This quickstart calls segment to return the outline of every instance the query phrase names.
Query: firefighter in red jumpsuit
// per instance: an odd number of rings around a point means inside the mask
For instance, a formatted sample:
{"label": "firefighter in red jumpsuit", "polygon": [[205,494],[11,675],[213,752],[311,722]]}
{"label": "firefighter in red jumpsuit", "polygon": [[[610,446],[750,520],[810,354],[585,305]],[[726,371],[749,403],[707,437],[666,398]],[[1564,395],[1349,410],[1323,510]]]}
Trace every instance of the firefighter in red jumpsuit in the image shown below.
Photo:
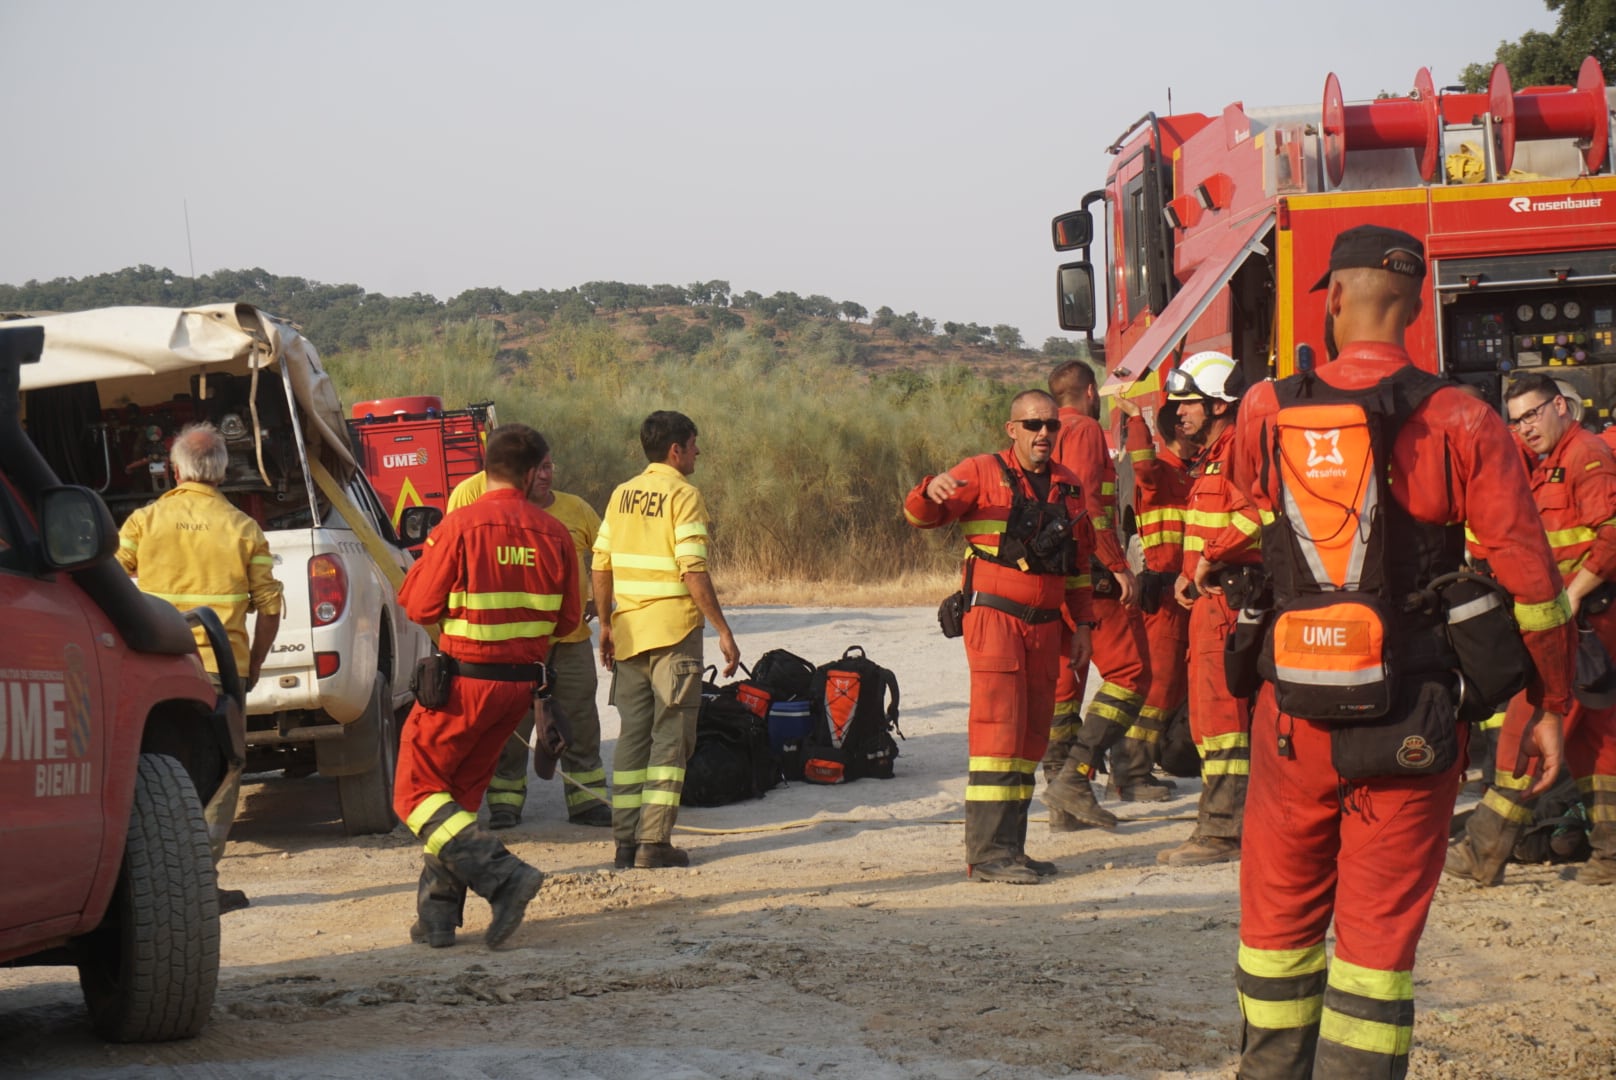
{"label": "firefighter in red jumpsuit", "polygon": [[1065,620],[1075,626],[1066,659],[1074,668],[1087,668],[1093,615],[1087,566],[1094,549],[1093,533],[1075,475],[1050,459],[1060,422],[1055,401],[1042,391],[1028,390],[1014,398],[1007,428],[1010,450],[968,458],[948,472],[925,478],[906,495],[905,516],[917,528],[935,528],[958,520],[969,544],[963,574],[967,603],[963,635],[972,683],[968,723],[969,757],[965,815],[968,874],[976,880],[1029,885],[1057,871],[1054,863],[1030,858],[1025,851],[1028,816],[1038,768],[1048,743]]}
{"label": "firefighter in red jumpsuit", "polygon": [[[1240,1076],[1259,1080],[1406,1075],[1413,1020],[1413,962],[1441,870],[1451,812],[1463,767],[1465,730],[1459,729],[1457,759],[1445,772],[1342,782],[1332,755],[1332,726],[1280,713],[1270,683],[1256,697],[1251,742],[1251,781],[1241,874],[1241,937],[1236,982],[1243,1019]],[[1527,741],[1546,755],[1551,778],[1560,758],[1559,713],[1569,706],[1573,637],[1558,576],[1530,504],[1526,478],[1496,412],[1448,386],[1421,400],[1392,441],[1389,490],[1417,527],[1468,524],[1491,555],[1499,581],[1514,596],[1516,618],[1543,681],[1537,695],[1542,717]],[[1363,225],[1337,236],[1330,260],[1325,338],[1333,360],[1316,373],[1327,386],[1349,389],[1371,387],[1409,363],[1403,332],[1420,312],[1424,264],[1420,241],[1396,230]],[[1264,465],[1279,398],[1272,382],[1256,386],[1243,402],[1231,465],[1234,483],[1267,521],[1275,509],[1277,478]],[[1452,686],[1445,675],[1430,685],[1447,698],[1432,705],[1438,713],[1453,714]],[[1333,916],[1336,939],[1334,961],[1326,961],[1325,941]],[[1222,556],[1222,539],[1204,549],[1209,560]]]}
{"label": "firefighter in red jumpsuit", "polygon": [[1191,599],[1189,587],[1205,563],[1204,548],[1221,541],[1216,570],[1227,570],[1260,563],[1259,523],[1249,509],[1240,506],[1227,473],[1238,411],[1237,370],[1233,359],[1215,350],[1196,353],[1167,374],[1168,400],[1176,405],[1180,430],[1203,449],[1185,511],[1183,562],[1174,595],[1189,610],[1187,674],[1191,733],[1202,760],[1202,785],[1195,830],[1185,843],[1158,853],[1158,861],[1167,865],[1201,865],[1238,860],[1250,761],[1250,700],[1232,694],[1226,682],[1223,657],[1225,642],[1235,626],[1237,614],[1220,590],[1203,590]]}
{"label": "firefighter in red jumpsuit", "polygon": [[1093,368],[1075,359],[1055,367],[1048,384],[1059,407],[1060,430],[1052,459],[1077,475],[1097,540],[1093,564],[1093,662],[1103,681],[1085,715],[1081,714],[1088,669],[1063,668],[1058,683],[1049,746],[1043,762],[1052,831],[1067,831],[1083,826],[1115,829],[1117,818],[1098,804],[1090,782],[1104,754],[1115,747],[1114,759],[1145,762],[1142,776],[1113,777],[1113,787],[1124,800],[1158,801],[1170,796],[1167,787],[1150,779],[1152,760],[1147,746],[1155,732],[1147,732],[1139,721],[1151,680],[1146,634],[1139,610],[1133,605],[1136,583],[1116,533],[1116,470],[1097,417],[1099,405]]}
{"label": "firefighter in red jumpsuit", "polygon": [[[1139,716],[1148,754],[1143,762],[1128,761],[1129,777],[1151,767],[1158,756],[1158,742],[1173,714],[1185,703],[1188,693],[1188,611],[1174,600],[1174,586],[1182,568],[1185,515],[1192,483],[1187,458],[1194,457],[1194,446],[1179,437],[1176,406],[1170,404],[1158,412],[1157,425],[1162,444],[1159,449],[1135,398],[1120,397],[1117,403],[1127,415],[1124,446],[1133,472],[1135,520],[1145,569],[1139,576],[1139,603],[1148,643],[1151,684]],[[1170,795],[1176,786],[1159,779],[1154,782]]]}
{"label": "firefighter in red jumpsuit", "polygon": [[[1608,652],[1616,654],[1616,614],[1606,582],[1616,577],[1616,460],[1609,446],[1577,423],[1576,411],[1563,393],[1565,387],[1540,374],[1528,374],[1514,381],[1504,400],[1511,425],[1537,460],[1530,477],[1532,495],[1564,584],[1571,611]],[[1488,886],[1499,883],[1516,842],[1533,817],[1528,795],[1538,770],[1534,767],[1517,777],[1521,738],[1535,711],[1524,695],[1517,695],[1507,710],[1498,745],[1493,782],[1467,823],[1466,835],[1449,850],[1445,872]],[[1616,882],[1616,708],[1590,709],[1578,701],[1565,716],[1565,756],[1589,810],[1593,854],[1574,879],[1587,885]]]}
{"label": "firefighter in red jumpsuit", "polygon": [[541,435],[525,425],[510,424],[495,430],[486,447],[487,494],[443,520],[404,579],[399,597],[410,620],[423,624],[440,623],[439,647],[453,673],[446,700],[432,708],[416,703],[402,729],[394,791],[394,810],[423,844],[424,858],[411,939],[437,947],[453,945],[467,886],[491,902],[492,918],[484,942],[496,947],[513,933],[542,883],[542,874],[509,852],[494,836],[478,825],[476,816],[504,745],[548,681],[543,664],[552,637],[564,636],[579,624],[578,560],[568,531],[556,519],[528,502],[549,449]]}

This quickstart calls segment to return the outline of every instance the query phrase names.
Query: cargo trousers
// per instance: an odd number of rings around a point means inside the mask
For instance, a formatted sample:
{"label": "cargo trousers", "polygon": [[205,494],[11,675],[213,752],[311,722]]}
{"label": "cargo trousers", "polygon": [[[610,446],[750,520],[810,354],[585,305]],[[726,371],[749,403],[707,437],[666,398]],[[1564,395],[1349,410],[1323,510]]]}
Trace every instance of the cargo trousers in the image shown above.
{"label": "cargo trousers", "polygon": [[688,760],[694,748],[703,668],[702,629],[698,626],[676,644],[615,660],[610,701],[620,713],[620,729],[613,761],[613,832],[616,845],[669,843],[678,813]]}
{"label": "cargo trousers", "polygon": [[[571,740],[560,758],[568,817],[577,817],[597,805],[610,806],[605,767],[600,755],[600,721],[596,703],[597,675],[592,640],[586,639],[575,642],[553,642],[548,662],[553,682],[551,702],[568,719]],[[503,748],[487,798],[491,819],[496,815],[512,815],[519,821],[526,802],[534,716],[530,709],[518,725],[516,735]]]}

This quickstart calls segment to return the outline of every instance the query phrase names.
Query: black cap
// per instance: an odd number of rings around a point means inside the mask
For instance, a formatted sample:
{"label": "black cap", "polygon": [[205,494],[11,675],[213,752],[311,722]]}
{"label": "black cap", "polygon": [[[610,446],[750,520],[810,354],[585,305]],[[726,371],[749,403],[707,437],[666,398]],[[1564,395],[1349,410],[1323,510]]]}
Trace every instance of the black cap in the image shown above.
{"label": "black cap", "polygon": [[1357,268],[1381,269],[1423,280],[1426,272],[1423,245],[1419,239],[1403,231],[1374,225],[1361,225],[1338,234],[1332,247],[1328,272],[1309,291],[1320,291],[1328,286],[1331,274],[1338,270]]}

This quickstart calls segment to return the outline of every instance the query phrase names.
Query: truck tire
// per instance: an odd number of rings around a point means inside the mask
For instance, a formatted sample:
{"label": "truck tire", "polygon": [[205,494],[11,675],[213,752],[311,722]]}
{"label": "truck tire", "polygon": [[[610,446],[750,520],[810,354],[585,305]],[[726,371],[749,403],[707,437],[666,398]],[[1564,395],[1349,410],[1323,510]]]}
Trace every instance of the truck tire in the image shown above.
{"label": "truck tire", "polygon": [[397,823],[392,803],[394,774],[396,767],[400,730],[393,708],[390,681],[385,673],[379,671],[376,676],[370,703],[362,716],[347,727],[344,738],[356,741],[352,749],[356,756],[367,751],[374,754],[375,761],[372,767],[356,774],[338,776],[338,786],[345,831],[349,836],[391,832]]}
{"label": "truck tire", "polygon": [[95,1032],[115,1042],[151,1042],[196,1037],[208,1019],[217,989],[220,947],[216,881],[201,804],[191,780],[177,759],[149,752],[140,757],[122,869],[103,924],[79,942],[78,976]]}

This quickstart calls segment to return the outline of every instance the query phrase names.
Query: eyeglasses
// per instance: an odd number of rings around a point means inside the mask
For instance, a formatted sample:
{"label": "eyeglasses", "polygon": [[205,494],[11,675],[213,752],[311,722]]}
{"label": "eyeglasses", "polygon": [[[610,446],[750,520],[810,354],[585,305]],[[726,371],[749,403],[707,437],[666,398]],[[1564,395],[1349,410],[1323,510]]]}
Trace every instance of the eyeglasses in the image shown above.
{"label": "eyeglasses", "polygon": [[1506,425],[1512,430],[1519,430],[1522,426],[1530,424],[1534,429],[1541,417],[1542,410],[1551,404],[1555,399],[1551,396],[1535,407],[1524,412],[1517,417],[1509,418]]}
{"label": "eyeglasses", "polygon": [[1058,432],[1062,425],[1059,419],[1047,419],[1036,418],[1032,419],[1022,419],[1011,422],[1020,424],[1025,431],[1034,432],[1046,430],[1052,433]]}

